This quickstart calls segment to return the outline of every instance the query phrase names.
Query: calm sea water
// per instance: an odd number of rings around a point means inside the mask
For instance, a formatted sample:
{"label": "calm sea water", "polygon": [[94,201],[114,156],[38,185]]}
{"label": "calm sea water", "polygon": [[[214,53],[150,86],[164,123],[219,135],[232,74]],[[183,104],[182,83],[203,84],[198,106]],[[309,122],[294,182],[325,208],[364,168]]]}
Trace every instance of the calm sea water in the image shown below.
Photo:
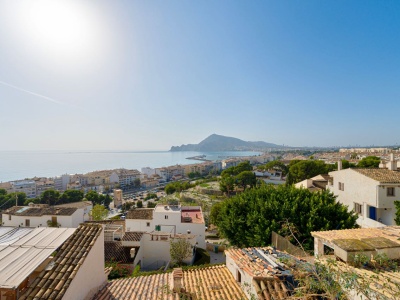
{"label": "calm sea water", "polygon": [[238,156],[252,156],[261,154],[257,152],[239,152],[235,151],[227,152],[180,152],[158,151],[139,152],[117,151],[93,151],[89,152],[67,151],[0,151],[0,182],[8,181],[27,178],[31,178],[35,176],[52,177],[67,173],[70,174],[81,173],[85,173],[96,170],[112,169],[119,168],[135,169],[139,170],[143,167],[149,167],[153,168],[181,164],[191,164],[201,161],[185,159],[185,158],[201,155],[206,155],[206,159],[213,160],[221,160],[227,157]]}

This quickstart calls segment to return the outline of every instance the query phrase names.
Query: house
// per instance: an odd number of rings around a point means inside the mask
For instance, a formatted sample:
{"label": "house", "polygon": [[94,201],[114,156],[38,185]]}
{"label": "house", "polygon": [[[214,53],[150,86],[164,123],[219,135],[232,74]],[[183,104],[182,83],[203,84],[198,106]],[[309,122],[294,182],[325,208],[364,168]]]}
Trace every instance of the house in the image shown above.
{"label": "house", "polygon": [[26,228],[0,227],[0,271],[0,299],[30,300],[37,299],[72,299],[77,300],[90,298],[107,282],[103,264],[98,262],[103,260],[103,233],[101,225],[89,225],[81,225],[77,228]]}
{"label": "house", "polygon": [[329,181],[332,181],[332,177],[326,174],[321,174],[323,175],[318,175],[313,177],[309,179],[306,179],[302,181],[295,184],[296,189],[297,188],[305,188],[311,191],[321,191],[326,190],[326,186],[328,185]]}
{"label": "house", "polygon": [[2,226],[29,227],[54,227],[77,228],[80,223],[84,222],[86,217],[83,209],[79,209],[76,207],[60,207],[44,205],[31,204],[30,206],[15,206],[3,211],[2,214]]}
{"label": "house", "polygon": [[163,273],[154,275],[120,279],[111,281],[92,298],[92,300],[134,299],[140,300],[157,299],[173,300],[186,299],[200,299],[204,300],[219,299],[240,300],[247,299],[239,285],[234,279],[225,265],[218,265],[216,266],[207,267],[188,270],[176,269],[171,273]]}
{"label": "house", "polygon": [[347,206],[349,210],[355,211],[359,216],[357,223],[363,227],[379,227],[387,225],[395,225],[394,221],[396,209],[393,201],[400,200],[400,173],[397,169],[397,164],[393,163],[391,168],[387,169],[341,169],[341,165],[339,161],[337,171],[330,172],[329,174],[333,179],[331,183],[326,186],[332,192],[333,192],[339,202]]}
{"label": "house", "polygon": [[153,230],[177,234],[192,234],[196,236],[196,242],[198,247],[205,249],[205,224],[203,214],[200,206],[161,205],[160,204],[152,209],[136,209],[128,212],[126,218],[126,231],[137,231],[152,232]]}
{"label": "house", "polygon": [[[400,299],[400,279],[397,264],[392,265],[389,260],[396,260],[400,259],[400,226],[387,226],[380,228],[364,228],[313,232],[311,233],[314,238],[314,252],[318,263],[324,265],[328,273],[340,283],[345,283],[342,287],[345,292],[349,295],[349,299],[359,300],[366,299]],[[331,250],[336,258],[332,264],[332,258],[325,258],[324,255],[327,248]],[[347,280],[352,277],[351,281]]]}
{"label": "house", "polygon": [[80,222],[85,222],[90,220],[90,213],[93,208],[93,205],[91,201],[78,201],[80,202],[75,202],[63,204],[55,205],[56,208],[77,208],[79,212],[79,215],[83,214],[83,220]]}

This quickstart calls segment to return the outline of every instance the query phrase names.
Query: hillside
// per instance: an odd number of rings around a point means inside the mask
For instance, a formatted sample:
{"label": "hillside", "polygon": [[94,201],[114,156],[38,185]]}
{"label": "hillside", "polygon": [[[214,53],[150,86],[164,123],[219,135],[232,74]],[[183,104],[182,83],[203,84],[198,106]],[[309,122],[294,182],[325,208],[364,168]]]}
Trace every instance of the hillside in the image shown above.
{"label": "hillside", "polygon": [[275,144],[260,141],[252,142],[244,141],[237,138],[231,137],[222,136],[222,135],[213,134],[197,144],[190,144],[178,146],[172,146],[170,151],[202,151],[206,152],[213,151],[238,151],[261,150],[269,148],[281,148],[283,147]]}

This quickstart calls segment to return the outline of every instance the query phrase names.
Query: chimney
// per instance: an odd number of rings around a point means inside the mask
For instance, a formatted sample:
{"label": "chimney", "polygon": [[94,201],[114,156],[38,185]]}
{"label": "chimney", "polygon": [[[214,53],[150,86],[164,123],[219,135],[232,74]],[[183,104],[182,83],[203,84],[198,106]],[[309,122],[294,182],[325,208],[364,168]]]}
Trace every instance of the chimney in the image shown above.
{"label": "chimney", "polygon": [[340,159],[337,163],[338,167],[338,171],[342,170],[342,162]]}
{"label": "chimney", "polygon": [[387,165],[389,170],[393,171],[396,170],[397,170],[397,163],[394,159],[394,155],[392,152],[390,155],[390,160]]}
{"label": "chimney", "polygon": [[182,292],[184,291],[183,282],[183,275],[182,268],[174,268],[172,274],[172,288],[173,292]]}

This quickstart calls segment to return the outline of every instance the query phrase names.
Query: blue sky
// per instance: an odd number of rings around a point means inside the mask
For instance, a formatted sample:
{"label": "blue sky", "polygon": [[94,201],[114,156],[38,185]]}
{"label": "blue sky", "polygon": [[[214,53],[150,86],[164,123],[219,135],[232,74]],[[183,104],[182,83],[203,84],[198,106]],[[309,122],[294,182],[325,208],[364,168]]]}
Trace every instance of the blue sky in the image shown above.
{"label": "blue sky", "polygon": [[398,112],[400,108],[400,1],[167,1],[37,0],[0,0],[0,131],[2,139],[0,150],[167,150],[173,145],[197,143],[213,133],[254,141],[258,140],[294,146],[384,145],[400,143],[396,133]]}

